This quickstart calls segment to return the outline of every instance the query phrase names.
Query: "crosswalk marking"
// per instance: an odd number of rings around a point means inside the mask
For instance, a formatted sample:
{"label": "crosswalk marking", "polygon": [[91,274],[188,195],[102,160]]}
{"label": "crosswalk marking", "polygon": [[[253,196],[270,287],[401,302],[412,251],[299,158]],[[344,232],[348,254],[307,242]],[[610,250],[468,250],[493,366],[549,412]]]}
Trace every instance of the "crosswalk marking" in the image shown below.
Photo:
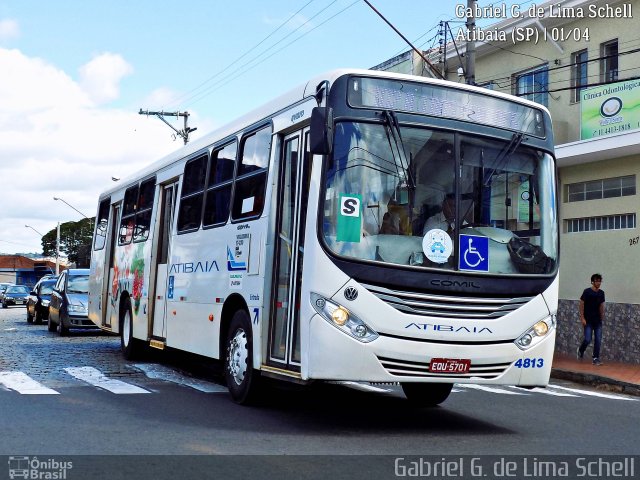
{"label": "crosswalk marking", "polygon": [[488,386],[475,384],[458,384],[459,387],[478,390],[494,393],[510,395],[526,395],[526,394],[495,387]]}
{"label": "crosswalk marking", "polygon": [[554,391],[547,388],[535,387],[531,389],[526,389],[521,387],[513,386],[509,388],[525,391],[523,392],[532,392],[544,394],[553,396],[568,397],[576,397],[576,395]]}
{"label": "crosswalk marking", "polygon": [[[551,384],[544,388],[537,387],[530,389],[514,386],[495,386],[475,384],[456,384],[451,393],[465,393],[471,390],[476,390],[495,394],[508,395],[527,395],[540,394],[561,397],[571,397],[575,398],[596,397],[615,400],[638,401],[638,398],[612,393],[606,393],[567,387]],[[163,365],[153,364],[133,364],[132,366],[142,372],[149,378],[184,385],[205,393],[225,393],[229,391],[226,387],[209,381],[192,378]],[[92,386],[100,388],[116,394],[137,394],[154,392],[119,380],[110,378],[94,367],[86,366],[82,367],[67,367],[62,370],[74,378]],[[27,395],[57,395],[61,393],[47,387],[21,371],[0,371],[0,389],[8,390]],[[351,388],[382,394],[388,394],[397,391],[392,388],[386,388],[361,382],[340,381],[335,383]]]}
{"label": "crosswalk marking", "polygon": [[394,390],[382,388],[364,383],[352,381],[334,381],[329,383],[346,386],[353,389],[358,390],[370,392],[383,393],[388,393]]}
{"label": "crosswalk marking", "polygon": [[188,377],[170,368],[161,365],[153,364],[133,364],[133,367],[145,373],[146,376],[153,379],[157,379],[187,386],[206,393],[227,393],[228,389],[225,387],[214,383]]}
{"label": "crosswalk marking", "polygon": [[119,380],[108,378],[100,371],[92,367],[85,366],[83,367],[71,367],[63,368],[66,372],[75,378],[89,384],[117,394],[136,394],[151,393],[151,392],[142,388]]}
{"label": "crosswalk marking", "polygon": [[34,395],[42,394],[49,395],[55,395],[60,393],[47,387],[46,387],[22,372],[11,371],[9,372],[0,372],[0,384],[21,394]]}
{"label": "crosswalk marking", "polygon": [[553,385],[553,388],[571,392],[577,393],[581,395],[612,399],[631,401],[636,401],[639,399],[624,396],[616,394],[610,394],[598,392],[595,392],[587,390],[582,390],[565,387],[560,386],[556,385]]}

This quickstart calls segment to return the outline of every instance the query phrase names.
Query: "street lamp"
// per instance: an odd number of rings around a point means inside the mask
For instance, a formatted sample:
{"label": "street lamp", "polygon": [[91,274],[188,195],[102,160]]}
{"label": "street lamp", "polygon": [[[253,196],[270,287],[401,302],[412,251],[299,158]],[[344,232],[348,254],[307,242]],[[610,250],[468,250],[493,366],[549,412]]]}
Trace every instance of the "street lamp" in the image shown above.
{"label": "street lamp", "polygon": [[44,235],[42,234],[37,230],[33,227],[29,225],[25,225],[25,228],[30,228],[36,232],[36,233],[42,237],[44,237]]}
{"label": "street lamp", "polygon": [[56,201],[61,201],[71,208],[73,209],[84,217],[84,218],[89,219],[86,215],[60,197],[55,197],[54,195],[53,199]]}

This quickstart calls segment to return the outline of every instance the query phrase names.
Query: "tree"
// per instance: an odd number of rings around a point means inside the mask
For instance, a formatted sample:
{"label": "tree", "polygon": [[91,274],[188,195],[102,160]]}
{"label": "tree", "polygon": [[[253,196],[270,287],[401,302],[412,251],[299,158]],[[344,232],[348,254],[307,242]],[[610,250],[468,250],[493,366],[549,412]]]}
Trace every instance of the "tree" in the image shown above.
{"label": "tree", "polygon": [[[81,264],[85,263],[82,253],[84,247],[91,244],[93,233],[94,218],[80,220],[76,222],[66,222],[60,224],[60,251],[66,254],[70,262]],[[45,234],[42,238],[43,254],[46,256],[56,256],[56,247],[57,229],[55,228]]]}

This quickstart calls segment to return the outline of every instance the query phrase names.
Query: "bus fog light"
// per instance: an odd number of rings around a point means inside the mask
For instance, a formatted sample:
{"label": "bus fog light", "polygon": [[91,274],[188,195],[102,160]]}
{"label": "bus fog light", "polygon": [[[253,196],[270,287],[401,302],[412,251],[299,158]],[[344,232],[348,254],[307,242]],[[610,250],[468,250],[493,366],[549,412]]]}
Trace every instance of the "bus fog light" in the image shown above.
{"label": "bus fog light", "polygon": [[339,307],[333,311],[331,315],[332,319],[337,325],[341,326],[345,325],[347,321],[349,318],[349,314],[347,310],[342,307]]}
{"label": "bus fog light", "polygon": [[355,335],[356,335],[359,337],[363,337],[365,336],[367,332],[367,328],[363,325],[357,325],[354,330]]}
{"label": "bus fog light", "polygon": [[346,308],[336,303],[331,300],[311,292],[311,304],[317,313],[331,325],[346,334],[362,343],[368,343],[378,338],[378,334],[360,319]]}
{"label": "bus fog light", "polygon": [[520,344],[524,346],[527,346],[531,343],[532,339],[531,335],[527,334],[520,339]]}

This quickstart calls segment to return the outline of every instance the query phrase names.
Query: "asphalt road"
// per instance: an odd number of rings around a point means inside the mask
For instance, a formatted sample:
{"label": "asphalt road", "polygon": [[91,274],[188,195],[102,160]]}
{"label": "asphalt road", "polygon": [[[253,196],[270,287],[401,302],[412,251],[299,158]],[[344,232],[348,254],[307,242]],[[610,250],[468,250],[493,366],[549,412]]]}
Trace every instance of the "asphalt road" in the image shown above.
{"label": "asphalt road", "polygon": [[[430,478],[473,478],[470,461],[477,456],[485,456],[487,478],[515,478],[489,467],[504,456],[514,456],[520,469],[523,455],[545,460],[561,454],[598,458],[604,455],[637,456],[640,452],[640,402],[638,398],[604,392],[557,380],[548,389],[534,391],[505,387],[456,386],[448,401],[434,409],[411,409],[396,385],[317,384],[310,388],[273,385],[260,406],[243,408],[232,403],[220,382],[216,365],[182,354],[154,352],[140,362],[126,362],[119,353],[119,339],[97,331],[79,331],[66,338],[48,332],[45,325],[28,325],[24,308],[0,309],[0,455],[7,455],[8,469],[0,465],[0,479],[23,458],[75,462],[75,470],[66,471],[66,478],[143,478],[223,478],[203,472],[220,471],[227,478],[246,478],[253,473],[262,478],[393,478],[404,471],[397,458],[427,458],[443,464],[461,459],[464,476],[451,471],[438,477],[430,469]],[[635,475],[640,475],[640,460],[635,456]]]}

